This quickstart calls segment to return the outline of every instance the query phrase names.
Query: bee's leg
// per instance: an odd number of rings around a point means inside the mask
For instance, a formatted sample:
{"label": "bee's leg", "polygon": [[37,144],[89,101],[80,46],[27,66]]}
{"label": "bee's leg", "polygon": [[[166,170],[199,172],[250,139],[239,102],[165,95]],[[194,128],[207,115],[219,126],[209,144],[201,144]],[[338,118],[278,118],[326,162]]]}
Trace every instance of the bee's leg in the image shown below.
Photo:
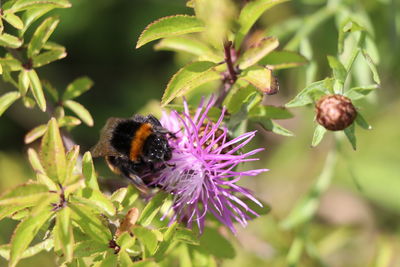
{"label": "bee's leg", "polygon": [[153,125],[154,126],[158,127],[162,127],[161,123],[160,122],[157,118],[152,115],[148,115],[146,118],[146,122],[147,122]]}

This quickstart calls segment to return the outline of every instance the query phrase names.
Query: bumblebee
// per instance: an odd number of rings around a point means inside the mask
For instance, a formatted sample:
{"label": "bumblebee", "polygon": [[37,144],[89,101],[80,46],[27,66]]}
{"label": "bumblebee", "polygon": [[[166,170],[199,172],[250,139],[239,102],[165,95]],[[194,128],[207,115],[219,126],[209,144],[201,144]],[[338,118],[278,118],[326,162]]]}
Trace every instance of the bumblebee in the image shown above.
{"label": "bumblebee", "polygon": [[174,137],[174,134],[163,128],[160,122],[153,116],[134,115],[133,117],[127,119],[119,118],[112,118],[108,119],[101,133],[99,142],[95,145],[91,151],[93,157],[104,157],[109,167],[113,172],[130,179],[137,188],[144,193],[148,193],[148,185],[152,183],[152,178],[156,172],[165,167],[165,162],[171,159],[172,155],[172,150],[168,141],[168,137]]}

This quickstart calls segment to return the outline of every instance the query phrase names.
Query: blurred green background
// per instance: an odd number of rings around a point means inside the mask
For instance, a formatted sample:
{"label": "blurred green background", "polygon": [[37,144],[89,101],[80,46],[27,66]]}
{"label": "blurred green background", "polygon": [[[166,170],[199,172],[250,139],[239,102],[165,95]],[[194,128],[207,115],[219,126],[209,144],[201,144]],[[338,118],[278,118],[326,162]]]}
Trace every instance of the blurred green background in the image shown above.
{"label": "blurred green background", "polygon": [[[300,266],[323,266],[318,257],[328,266],[400,266],[400,135],[399,115],[400,111],[399,85],[400,57],[400,2],[395,0],[349,1],[355,10],[365,12],[371,20],[380,57],[379,70],[382,80],[381,88],[366,101],[358,104],[373,128],[370,132],[357,128],[358,150],[352,151],[347,141],[343,139],[332,185],[322,198],[317,216],[307,225],[309,238],[314,246],[306,249],[319,251],[314,258],[303,255]],[[95,87],[78,100],[91,111],[96,124],[92,128],[82,125],[72,130],[71,134],[84,152],[96,143],[101,128],[108,117],[128,117],[142,108],[151,100],[159,100],[169,79],[187,59],[169,52],[155,52],[150,44],[135,51],[136,40],[146,25],[159,17],[192,12],[182,0],[95,0],[71,0],[73,7],[65,10],[55,10],[61,16],[61,22],[52,39],[67,47],[68,57],[38,70],[41,77],[47,77],[60,91],[77,76],[88,75],[95,83]],[[295,204],[308,190],[320,172],[327,152],[333,143],[332,136],[328,136],[317,149],[310,147],[314,122],[312,108],[294,109],[295,118],[280,123],[295,133],[295,137],[281,137],[259,129],[258,144],[266,148],[257,164],[272,170],[258,178],[245,179],[244,183],[255,191],[255,195],[272,206],[272,212],[250,223],[248,229],[240,229],[235,243],[237,257],[224,262],[222,266],[286,266],[285,262],[291,243],[302,231],[284,231],[279,224],[288,214]],[[29,168],[23,138],[27,131],[48,119],[40,112],[35,110],[27,112],[20,102],[10,108],[0,120],[0,192],[33,177],[33,171]],[[337,54],[337,32],[334,19],[330,18],[320,25],[313,33],[310,40],[318,66],[318,80],[330,75],[325,56]],[[292,17],[310,15],[326,3],[320,0],[298,0],[279,6],[264,14],[258,26],[278,29],[283,22]],[[284,70],[278,73],[281,92],[266,101],[271,104],[283,105],[304,87],[304,66],[296,69]],[[22,261],[19,266],[57,266],[51,254],[42,253],[36,257]],[[0,244],[8,243],[15,224],[12,220],[3,220],[0,224]],[[102,177],[119,179],[107,171],[102,161],[96,161],[97,169]],[[9,85],[1,84],[0,93],[6,91]],[[284,43],[289,39],[283,35],[280,43]],[[0,265],[6,265],[5,260],[0,260]]]}

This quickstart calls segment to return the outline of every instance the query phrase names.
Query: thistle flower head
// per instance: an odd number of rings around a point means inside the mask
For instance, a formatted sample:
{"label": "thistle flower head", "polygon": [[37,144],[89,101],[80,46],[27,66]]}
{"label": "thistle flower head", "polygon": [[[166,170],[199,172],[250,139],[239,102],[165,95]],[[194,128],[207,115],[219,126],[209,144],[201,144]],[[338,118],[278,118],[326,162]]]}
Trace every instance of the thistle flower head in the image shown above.
{"label": "thistle flower head", "polygon": [[246,197],[261,206],[261,203],[254,198],[248,189],[236,184],[243,176],[255,176],[267,170],[263,169],[240,171],[235,169],[240,163],[257,160],[249,157],[264,149],[260,148],[246,153],[240,151],[255,135],[255,131],[246,133],[232,139],[228,136],[228,130],[223,124],[225,109],[223,109],[218,121],[212,122],[208,116],[209,112],[215,101],[212,97],[207,104],[202,100],[194,115],[190,116],[188,104],[184,100],[184,110],[181,114],[174,110],[170,114],[164,113],[160,121],[163,127],[176,134],[176,138],[171,138],[170,144],[173,149],[173,156],[165,168],[161,170],[155,183],[166,191],[173,195],[173,206],[174,214],[171,220],[184,222],[190,227],[195,223],[201,231],[203,229],[206,214],[211,213],[220,221],[231,229],[235,234],[234,221],[238,222],[245,227],[250,214],[257,215],[239,196]]}

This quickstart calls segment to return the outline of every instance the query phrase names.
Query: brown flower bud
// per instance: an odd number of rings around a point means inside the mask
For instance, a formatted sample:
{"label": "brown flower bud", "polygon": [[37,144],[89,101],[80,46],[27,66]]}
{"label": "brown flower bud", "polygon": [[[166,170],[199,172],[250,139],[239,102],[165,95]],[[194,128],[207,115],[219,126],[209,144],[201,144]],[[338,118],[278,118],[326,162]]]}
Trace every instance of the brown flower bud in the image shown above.
{"label": "brown flower bud", "polygon": [[328,130],[335,131],[343,130],[352,124],[358,114],[350,99],[342,95],[336,94],[334,95],[327,95],[321,98],[316,104],[317,122]]}

